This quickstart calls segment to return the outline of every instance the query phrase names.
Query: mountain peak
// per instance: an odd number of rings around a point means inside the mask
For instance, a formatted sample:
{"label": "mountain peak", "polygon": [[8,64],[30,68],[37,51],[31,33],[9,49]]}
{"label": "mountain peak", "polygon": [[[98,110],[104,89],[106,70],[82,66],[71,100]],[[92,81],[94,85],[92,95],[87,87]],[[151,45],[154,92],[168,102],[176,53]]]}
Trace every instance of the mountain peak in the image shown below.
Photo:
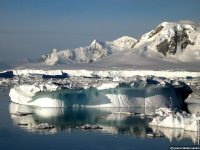
{"label": "mountain peak", "polygon": [[113,43],[115,46],[120,48],[121,49],[129,49],[133,48],[137,41],[136,39],[128,36],[123,36],[113,41]]}
{"label": "mountain peak", "polygon": [[172,57],[184,61],[191,60],[187,59],[192,57],[195,59],[199,59],[199,54],[196,52],[200,50],[199,46],[200,42],[199,40],[200,32],[199,28],[200,29],[198,24],[193,24],[192,22],[188,22],[183,21],[185,22],[164,22],[160,24],[153,30],[149,32],[142,36],[140,40],[137,44],[136,46],[139,52],[144,52],[144,47],[146,52],[150,55],[153,53],[157,53],[163,55],[163,57]]}
{"label": "mountain peak", "polygon": [[95,49],[101,49],[103,47],[103,43],[95,39],[96,40],[92,40],[94,41],[90,44],[90,48]]}

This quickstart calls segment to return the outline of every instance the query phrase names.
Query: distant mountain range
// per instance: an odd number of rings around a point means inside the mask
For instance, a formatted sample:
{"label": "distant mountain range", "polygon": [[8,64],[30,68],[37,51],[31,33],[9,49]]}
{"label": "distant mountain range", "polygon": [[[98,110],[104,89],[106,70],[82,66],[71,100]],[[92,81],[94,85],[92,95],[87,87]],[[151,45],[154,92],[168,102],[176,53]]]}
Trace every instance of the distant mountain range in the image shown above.
{"label": "distant mountain range", "polygon": [[131,37],[125,36],[123,37],[122,37],[113,41],[99,42],[101,41],[95,40],[88,46],[82,47],[81,47],[74,49],[68,49],[57,52],[56,48],[55,50],[54,48],[51,53],[46,55],[43,55],[41,60],[48,64],[51,65],[59,64],[80,63],[84,62],[89,63],[96,61],[102,58],[117,52],[121,51],[128,50],[132,49],[135,45],[137,41],[137,40]]}
{"label": "distant mountain range", "polygon": [[191,62],[200,61],[200,24],[189,21],[184,21],[186,22],[180,21],[182,22],[164,22],[159,25],[151,31],[145,34],[140,38],[138,40],[134,38],[128,36],[124,36],[113,41],[108,41],[102,42],[95,39],[89,46],[81,47],[74,49],[69,49],[58,51],[55,49],[49,54],[41,56],[40,62],[41,61],[48,65],[79,63],[89,63],[98,62],[109,56],[109,55],[113,55],[112,59],[113,61],[113,57],[120,57],[120,55],[130,55],[130,52],[141,57],[145,58],[156,59],[168,61]]}

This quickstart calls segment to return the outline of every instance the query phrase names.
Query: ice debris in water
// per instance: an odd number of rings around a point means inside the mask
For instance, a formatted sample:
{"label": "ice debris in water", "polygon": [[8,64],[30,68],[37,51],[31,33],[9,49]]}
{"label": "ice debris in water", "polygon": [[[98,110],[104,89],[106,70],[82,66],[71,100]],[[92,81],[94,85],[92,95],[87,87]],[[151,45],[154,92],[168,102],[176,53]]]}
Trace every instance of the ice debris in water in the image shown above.
{"label": "ice debris in water", "polygon": [[97,125],[85,124],[85,125],[78,127],[78,126],[75,128],[79,129],[90,130],[99,129],[103,129],[103,127]]}
{"label": "ice debris in water", "polygon": [[34,127],[32,128],[39,129],[50,129],[54,128],[54,126],[50,124],[46,123],[41,123],[37,125],[32,126]]}
{"label": "ice debris in water", "polygon": [[153,126],[165,127],[172,128],[178,128],[191,131],[198,131],[198,127],[200,119],[200,114],[198,113],[188,114],[187,112],[183,111],[179,111],[173,110],[169,108],[160,108],[156,110],[155,111],[156,116],[153,119],[149,124]]}

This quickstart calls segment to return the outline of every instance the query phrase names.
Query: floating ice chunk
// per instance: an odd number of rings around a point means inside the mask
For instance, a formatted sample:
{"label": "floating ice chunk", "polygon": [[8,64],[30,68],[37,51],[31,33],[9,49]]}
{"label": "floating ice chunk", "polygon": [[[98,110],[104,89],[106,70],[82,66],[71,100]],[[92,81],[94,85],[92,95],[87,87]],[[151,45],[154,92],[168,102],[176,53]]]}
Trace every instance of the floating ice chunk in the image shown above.
{"label": "floating ice chunk", "polygon": [[197,114],[191,114],[193,115],[188,114],[185,112],[174,111],[168,108],[160,108],[155,111],[155,113],[158,115],[148,124],[155,126],[163,127],[174,128],[178,128],[186,130],[194,131],[198,131],[198,123],[199,119]]}
{"label": "floating ice chunk", "polygon": [[78,127],[79,126],[75,127],[79,129],[90,130],[94,130],[95,128],[95,130],[99,129],[103,129],[103,127],[97,125],[85,124],[85,125]]}
{"label": "floating ice chunk", "polygon": [[33,128],[38,129],[50,129],[54,128],[54,126],[50,124],[46,123],[40,123],[42,124],[34,125]]}

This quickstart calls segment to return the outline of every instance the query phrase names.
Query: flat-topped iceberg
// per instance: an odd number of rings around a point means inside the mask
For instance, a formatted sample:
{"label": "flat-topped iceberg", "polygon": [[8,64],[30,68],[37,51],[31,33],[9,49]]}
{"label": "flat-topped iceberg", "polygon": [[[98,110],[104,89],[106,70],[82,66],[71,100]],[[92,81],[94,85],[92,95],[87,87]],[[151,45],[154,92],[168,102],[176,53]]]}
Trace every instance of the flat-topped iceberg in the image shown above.
{"label": "flat-topped iceberg", "polygon": [[[86,83],[76,85],[75,83],[66,83],[60,84],[52,82],[50,83],[43,83],[28,85],[17,85],[12,88],[10,92],[11,101],[20,104],[36,106],[43,107],[155,107],[181,107],[184,101],[191,92],[191,89],[185,84],[181,82],[168,83],[163,81],[158,81],[151,79],[136,80],[124,82],[118,81],[102,81],[102,79],[94,83],[88,79]],[[81,79],[78,80],[82,81]]]}

